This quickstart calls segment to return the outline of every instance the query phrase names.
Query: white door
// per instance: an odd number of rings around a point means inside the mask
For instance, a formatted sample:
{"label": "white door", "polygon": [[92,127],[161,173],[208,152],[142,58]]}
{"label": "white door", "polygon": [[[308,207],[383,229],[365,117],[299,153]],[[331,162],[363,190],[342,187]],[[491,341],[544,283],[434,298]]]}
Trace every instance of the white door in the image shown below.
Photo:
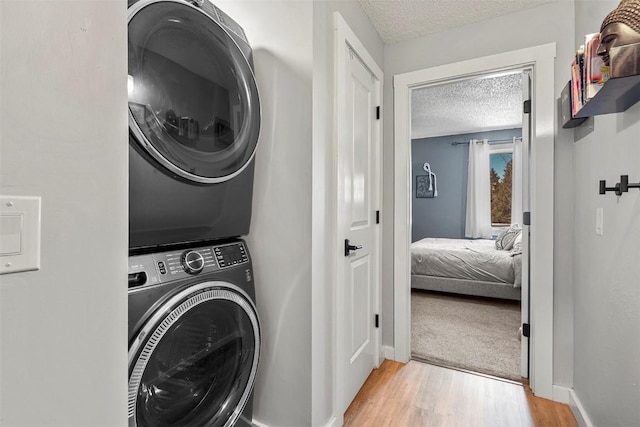
{"label": "white door", "polygon": [[379,312],[380,250],[380,228],[378,224],[380,199],[380,121],[377,117],[382,80],[371,71],[375,64],[371,65],[361,58],[366,51],[362,52],[346,41],[338,44],[337,89],[337,196],[337,299],[337,409],[344,412],[370,373],[379,363],[380,330],[376,325],[376,316]]}
{"label": "white door", "polygon": [[[530,325],[529,318],[529,255],[530,227],[522,221],[522,261],[521,316],[522,324]],[[529,200],[530,194],[529,187],[530,179],[529,175],[530,171],[529,165],[530,153],[530,126],[531,114],[527,112],[523,109],[522,134],[522,149],[523,157],[522,162],[523,170],[522,179],[523,183],[522,194],[522,212],[529,212],[530,207]],[[521,336],[521,377],[529,378],[529,337]],[[522,98],[524,102],[531,99],[530,92],[530,72],[524,71],[522,75]]]}

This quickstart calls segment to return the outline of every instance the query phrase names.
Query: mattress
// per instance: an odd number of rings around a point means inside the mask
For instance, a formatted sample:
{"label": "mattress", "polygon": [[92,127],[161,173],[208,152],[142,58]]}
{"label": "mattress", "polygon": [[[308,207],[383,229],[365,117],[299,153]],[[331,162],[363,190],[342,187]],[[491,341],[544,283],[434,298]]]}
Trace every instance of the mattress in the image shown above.
{"label": "mattress", "polygon": [[414,242],[411,246],[411,275],[419,275],[510,284],[520,286],[521,255],[513,252],[496,249],[494,240],[447,239],[443,238],[427,238]]}

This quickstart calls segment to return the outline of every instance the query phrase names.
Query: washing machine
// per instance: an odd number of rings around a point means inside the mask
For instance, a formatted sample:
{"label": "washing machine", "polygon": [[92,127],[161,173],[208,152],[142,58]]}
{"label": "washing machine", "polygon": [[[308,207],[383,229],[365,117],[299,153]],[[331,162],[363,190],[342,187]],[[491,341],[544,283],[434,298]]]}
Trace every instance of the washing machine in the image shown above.
{"label": "washing machine", "polygon": [[255,155],[261,121],[260,102],[253,69],[252,50],[242,28],[232,19],[208,1],[158,0],[129,1],[128,19],[129,193],[130,249],[152,248],[171,244],[214,240],[247,235],[250,227]]}
{"label": "washing machine", "polygon": [[259,362],[261,341],[260,324],[256,309],[252,265],[249,252],[243,240],[232,240],[210,246],[186,247],[174,247],[166,251],[129,257],[128,326],[129,348],[128,417],[130,427],[252,426],[252,390]]}

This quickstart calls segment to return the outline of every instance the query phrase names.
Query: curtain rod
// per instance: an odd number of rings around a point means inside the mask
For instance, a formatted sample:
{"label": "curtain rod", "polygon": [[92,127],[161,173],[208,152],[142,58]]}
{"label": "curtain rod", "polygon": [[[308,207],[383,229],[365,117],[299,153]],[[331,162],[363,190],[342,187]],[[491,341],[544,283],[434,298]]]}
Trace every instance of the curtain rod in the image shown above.
{"label": "curtain rod", "polygon": [[[513,142],[513,139],[508,139],[503,140],[489,140],[488,143],[504,144]],[[451,145],[455,146],[460,145],[469,144],[469,140],[465,142],[452,142]],[[515,139],[520,139],[521,141],[522,137],[515,137]]]}

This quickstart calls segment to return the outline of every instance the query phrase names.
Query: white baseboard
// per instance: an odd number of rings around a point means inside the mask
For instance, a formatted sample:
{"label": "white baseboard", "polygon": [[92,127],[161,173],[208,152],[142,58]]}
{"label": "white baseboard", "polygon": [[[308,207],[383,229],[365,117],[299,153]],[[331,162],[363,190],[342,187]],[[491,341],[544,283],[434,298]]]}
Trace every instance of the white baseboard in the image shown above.
{"label": "white baseboard", "polygon": [[570,405],[571,400],[570,396],[571,388],[564,386],[553,385],[552,392],[553,399],[554,401]]}
{"label": "white baseboard", "polygon": [[395,360],[395,351],[394,347],[388,346],[383,346],[382,349],[382,355],[384,359]]}
{"label": "white baseboard", "polygon": [[[341,425],[338,420],[335,416],[329,420],[325,426],[326,427],[340,427]],[[255,427],[269,427],[269,426],[254,419],[252,419],[252,425]]]}
{"label": "white baseboard", "polygon": [[591,421],[584,407],[580,401],[574,389],[570,389],[569,393],[570,399],[569,406],[570,406],[578,424],[582,427],[594,427],[594,425]]}

